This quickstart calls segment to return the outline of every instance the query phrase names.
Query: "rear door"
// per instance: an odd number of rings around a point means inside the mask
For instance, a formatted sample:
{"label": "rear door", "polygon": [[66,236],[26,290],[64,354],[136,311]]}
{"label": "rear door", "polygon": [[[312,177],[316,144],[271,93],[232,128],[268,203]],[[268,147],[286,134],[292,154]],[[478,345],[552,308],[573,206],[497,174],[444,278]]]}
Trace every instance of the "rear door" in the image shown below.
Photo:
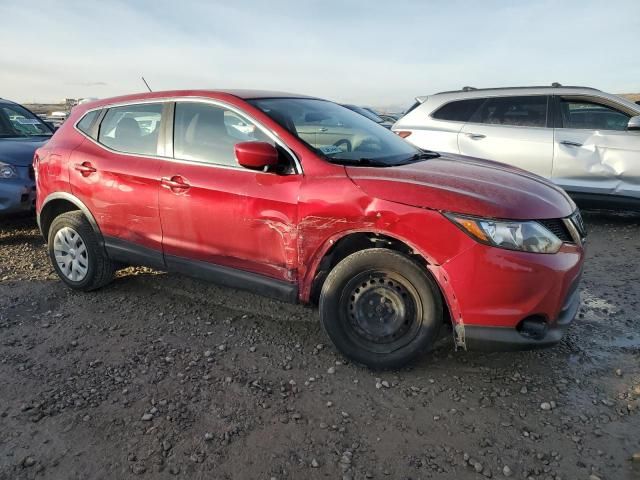
{"label": "rear door", "polygon": [[555,153],[553,165],[553,181],[568,191],[577,193],[606,194],[640,197],[640,132],[626,131],[627,124],[631,114],[620,107],[600,99],[582,96],[557,96],[555,99],[557,112],[556,119],[557,127],[554,131]]}
{"label": "rear door", "polygon": [[146,263],[155,264],[162,263],[162,237],[158,207],[158,196],[160,171],[163,161],[159,155],[159,141],[164,108],[164,104],[160,102],[115,106],[107,109],[94,136],[83,131],[86,140],[71,154],[69,166],[72,193],[87,206],[96,219],[108,247],[116,252],[115,257],[121,258],[117,252],[142,254],[150,257]]}
{"label": "rear door", "polygon": [[547,178],[551,178],[553,154],[553,130],[550,123],[549,107],[550,99],[547,95],[488,97],[458,134],[458,146],[461,154],[501,162],[515,166]]}

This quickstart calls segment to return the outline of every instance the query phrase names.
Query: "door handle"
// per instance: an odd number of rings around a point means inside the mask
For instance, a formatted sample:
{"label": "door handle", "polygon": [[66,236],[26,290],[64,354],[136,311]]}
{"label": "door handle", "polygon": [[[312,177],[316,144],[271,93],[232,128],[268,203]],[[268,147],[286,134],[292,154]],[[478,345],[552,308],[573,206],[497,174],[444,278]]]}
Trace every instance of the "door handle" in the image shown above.
{"label": "door handle", "polygon": [[576,142],[565,140],[558,142],[562,145],[574,147],[582,147],[583,145],[583,144]]}
{"label": "door handle", "polygon": [[90,162],[82,162],[84,163],[74,165],[74,169],[78,171],[85,177],[86,177],[97,171],[96,168],[93,167]]}
{"label": "door handle", "polygon": [[170,178],[168,177],[162,177],[160,182],[162,186],[169,189],[173,191],[182,191],[186,190],[190,188],[189,184],[185,182],[183,178],[179,176],[174,176]]}
{"label": "door handle", "polygon": [[325,132],[329,131],[327,130],[329,129],[325,127],[321,127],[320,129],[319,127],[319,131],[324,133]]}
{"label": "door handle", "polygon": [[486,138],[486,135],[482,134],[466,133],[465,135],[469,138],[473,140],[477,140],[481,139]]}

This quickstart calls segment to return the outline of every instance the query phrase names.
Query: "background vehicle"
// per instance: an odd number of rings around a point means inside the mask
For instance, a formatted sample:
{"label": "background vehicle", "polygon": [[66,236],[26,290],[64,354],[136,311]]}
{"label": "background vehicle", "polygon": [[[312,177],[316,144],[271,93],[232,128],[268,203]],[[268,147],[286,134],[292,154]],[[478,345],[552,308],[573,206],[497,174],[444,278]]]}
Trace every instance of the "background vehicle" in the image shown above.
{"label": "background vehicle", "polygon": [[53,133],[52,128],[28,110],[16,103],[0,99],[0,215],[4,214],[28,211],[35,207],[35,189],[34,172],[32,164],[34,152],[48,140]]}
{"label": "background vehicle", "polygon": [[[61,279],[74,290],[92,290],[109,284],[118,265],[140,264],[199,277],[294,302],[318,303],[323,327],[339,350],[354,361],[378,368],[399,367],[431,347],[445,325],[453,323],[457,345],[474,348],[529,348],[555,344],[576,313],[579,302],[577,287],[581,272],[584,230],[576,206],[562,190],[543,180],[497,163],[421,151],[372,121],[334,103],[310,97],[253,91],[176,91],[134,95],[78,106],[49,143],[37,151],[38,223],[48,243],[50,260]],[[240,133],[227,117],[235,115],[253,129]]]}
{"label": "background vehicle", "polygon": [[386,128],[390,129],[393,124],[396,120],[390,121],[383,118],[374,111],[368,108],[360,107],[355,105],[347,104],[342,104],[342,106],[362,115],[379,124]]}
{"label": "background vehicle", "polygon": [[582,204],[599,207],[612,206],[627,208],[640,208],[640,129],[638,125],[639,106],[625,99],[588,87],[551,87],[537,87],[482,89],[467,88],[459,91],[445,92],[426,97],[418,97],[415,105],[392,127],[394,131],[419,147],[495,160],[519,167],[549,179],[563,188]]}
{"label": "background vehicle", "polygon": [[385,113],[376,110],[370,107],[361,107],[368,111],[381,118],[386,122],[388,122],[392,124],[396,122],[402,115],[398,114],[385,112]]}
{"label": "background vehicle", "polygon": [[386,122],[390,123],[392,125],[402,116],[397,114],[381,113],[376,114]]}

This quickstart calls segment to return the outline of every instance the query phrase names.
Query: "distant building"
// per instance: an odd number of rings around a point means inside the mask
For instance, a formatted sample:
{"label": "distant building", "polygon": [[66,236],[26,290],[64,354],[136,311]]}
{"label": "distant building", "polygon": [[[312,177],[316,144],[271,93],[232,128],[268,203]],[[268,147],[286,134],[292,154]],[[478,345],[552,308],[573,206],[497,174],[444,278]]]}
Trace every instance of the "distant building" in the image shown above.
{"label": "distant building", "polygon": [[99,99],[96,97],[86,97],[88,98],[83,98],[78,100],[78,105],[94,101]]}
{"label": "distant building", "polygon": [[79,99],[71,98],[65,98],[63,103],[64,103],[68,110],[75,106],[79,103]]}

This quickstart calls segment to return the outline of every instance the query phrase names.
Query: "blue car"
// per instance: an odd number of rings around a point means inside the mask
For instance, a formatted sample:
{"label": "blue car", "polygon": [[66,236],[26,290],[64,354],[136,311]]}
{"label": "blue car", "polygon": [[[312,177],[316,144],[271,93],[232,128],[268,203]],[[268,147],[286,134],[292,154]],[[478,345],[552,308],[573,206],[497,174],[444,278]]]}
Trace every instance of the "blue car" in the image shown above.
{"label": "blue car", "polygon": [[28,110],[18,104],[0,98],[0,215],[29,211],[34,208],[36,193],[34,170],[32,164],[35,150],[45,144],[53,134],[53,128]]}

